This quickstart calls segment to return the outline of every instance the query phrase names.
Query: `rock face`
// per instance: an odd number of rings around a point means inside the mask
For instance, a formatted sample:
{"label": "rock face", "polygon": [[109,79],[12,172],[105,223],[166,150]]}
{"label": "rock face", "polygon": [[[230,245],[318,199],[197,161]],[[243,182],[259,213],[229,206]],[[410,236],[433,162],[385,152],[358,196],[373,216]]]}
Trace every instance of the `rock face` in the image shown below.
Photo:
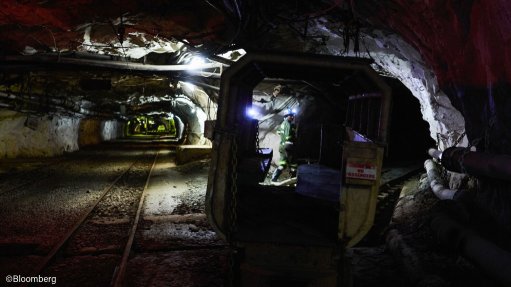
{"label": "rock face", "polygon": [[78,150],[78,128],[80,120],[75,118],[52,116],[54,117],[42,116],[43,117],[29,116],[17,112],[9,111],[0,111],[0,141],[0,157],[5,158],[28,157],[46,157],[60,155],[66,152],[70,152]]}
{"label": "rock face", "polygon": [[[434,116],[428,121],[431,127],[436,120],[450,123],[440,135],[445,141],[439,140],[440,150],[454,144],[464,125],[466,137],[461,146],[473,146],[479,151],[494,154],[511,154],[511,127],[510,123],[511,99],[508,95],[511,91],[511,59],[508,44],[511,33],[511,5],[504,1],[424,1],[411,4],[403,0],[373,1],[374,2],[357,1],[354,8],[362,18],[376,26],[400,35],[402,39],[416,50],[423,60],[426,69],[410,69],[411,82],[425,81],[431,105],[437,109],[432,109]],[[479,181],[473,200],[475,206],[489,214],[501,230],[511,231],[511,201],[509,181],[504,181],[473,174]],[[405,56],[413,68],[416,62],[411,55]],[[452,106],[463,116],[463,120],[450,111]],[[451,181],[450,188],[457,188],[461,186]],[[405,85],[410,85],[410,80],[404,80]],[[434,78],[427,75],[434,73]],[[444,92],[449,101],[443,97]],[[397,45],[402,48],[408,45]]]}
{"label": "rock face", "polygon": [[[418,2],[411,5],[400,0],[374,2],[369,5],[361,1],[356,1],[355,9],[361,17],[375,25],[398,34],[419,53],[428,69],[422,71],[432,71],[438,81],[438,87],[433,88],[433,98],[437,98],[437,90],[441,89],[448,97],[453,106],[463,115],[468,141],[480,151],[511,154],[511,127],[509,123],[509,111],[510,101],[508,95],[510,91],[511,74],[509,68],[511,64],[510,52],[506,49],[511,33],[511,21],[508,16],[511,12],[511,5],[503,1],[466,1],[462,3],[457,1],[434,1]],[[427,74],[417,73],[413,69],[411,75],[419,80],[429,80]],[[442,135],[446,137],[460,131],[449,128]],[[441,115],[449,121],[450,116],[445,113],[438,113],[437,120]],[[437,101],[443,109],[447,100]],[[415,58],[407,56],[408,60],[413,63]]]}
{"label": "rock face", "polygon": [[452,105],[448,96],[440,90],[436,75],[430,66],[424,60],[418,50],[409,44],[399,35],[379,30],[366,30],[361,33],[361,52],[356,54],[352,51],[341,51],[343,39],[334,31],[325,26],[320,22],[316,22],[315,32],[327,37],[329,37],[321,51],[328,54],[365,57],[373,59],[375,63],[373,67],[383,73],[398,79],[403,83],[420,102],[423,119],[428,122],[431,136],[437,143],[440,149],[446,148],[458,141],[462,145],[467,143],[464,133],[465,129],[464,116]]}
{"label": "rock face", "polygon": [[[420,102],[423,119],[429,123],[431,136],[437,143],[441,150],[452,145],[457,141],[463,140],[463,135],[465,128],[463,116],[458,110],[454,108],[446,94],[439,89],[437,79],[434,73],[424,62],[416,50],[405,42],[398,35],[384,35],[382,32],[374,31],[366,38],[365,45],[371,45],[369,48],[376,63],[385,71],[402,82]],[[466,141],[460,143],[466,145]]]}
{"label": "rock face", "polygon": [[24,114],[12,111],[0,111],[0,154],[0,158],[33,157],[48,157],[61,155],[65,152],[70,152],[77,151],[81,145],[91,144],[113,139],[119,137],[123,131],[123,124],[113,121],[86,120],[63,116],[28,116]]}

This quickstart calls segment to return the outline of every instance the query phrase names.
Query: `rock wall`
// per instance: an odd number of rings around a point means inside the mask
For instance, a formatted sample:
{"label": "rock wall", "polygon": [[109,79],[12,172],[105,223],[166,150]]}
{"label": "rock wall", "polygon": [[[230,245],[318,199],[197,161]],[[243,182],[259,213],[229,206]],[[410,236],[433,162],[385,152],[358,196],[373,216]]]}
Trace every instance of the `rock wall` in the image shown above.
{"label": "rock wall", "polygon": [[95,144],[117,138],[123,135],[123,124],[116,121],[102,121],[95,119],[82,119],[56,115],[50,116],[35,116],[7,110],[0,110],[0,158],[37,157],[48,157],[61,155],[66,152],[71,152],[79,150],[79,147],[90,144]]}
{"label": "rock wall", "polygon": [[79,119],[75,118],[60,116],[31,116],[13,111],[0,110],[0,158],[35,157],[47,157],[60,155],[66,152],[71,152],[79,149],[78,142]]}

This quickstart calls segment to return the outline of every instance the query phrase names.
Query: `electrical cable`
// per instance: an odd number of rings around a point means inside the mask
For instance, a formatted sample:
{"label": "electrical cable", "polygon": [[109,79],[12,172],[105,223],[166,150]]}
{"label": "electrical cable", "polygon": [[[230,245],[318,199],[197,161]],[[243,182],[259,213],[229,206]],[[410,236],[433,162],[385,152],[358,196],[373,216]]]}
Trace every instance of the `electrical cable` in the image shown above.
{"label": "electrical cable", "polygon": [[52,31],[47,27],[43,25],[42,27],[46,29],[50,34],[52,38],[53,39],[55,52],[57,52],[60,50],[57,47],[56,40]]}
{"label": "electrical cable", "polygon": [[[344,0],[335,0],[335,2],[327,8],[313,12],[297,16],[293,19],[284,17],[280,15],[276,16],[288,22],[302,22],[307,20],[311,20],[317,18],[327,15],[334,9],[337,7],[342,5]],[[287,9],[286,12],[288,12]]]}

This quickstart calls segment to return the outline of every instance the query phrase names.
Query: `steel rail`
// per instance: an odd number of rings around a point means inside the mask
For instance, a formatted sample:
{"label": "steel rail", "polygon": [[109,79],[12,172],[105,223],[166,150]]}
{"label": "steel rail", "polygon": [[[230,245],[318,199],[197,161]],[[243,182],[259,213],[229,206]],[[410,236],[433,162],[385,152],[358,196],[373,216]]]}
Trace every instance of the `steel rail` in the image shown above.
{"label": "steel rail", "polygon": [[156,154],[154,161],[147,178],[145,184],[144,189],[140,198],[137,210],[133,224],[130,230],[128,241],[127,241],[120,264],[115,269],[112,280],[110,286],[119,287],[123,286],[128,260],[130,254],[138,224],[148,186],[155,166],[157,162],[159,151]]}
{"label": "steel rail", "polygon": [[85,221],[93,211],[108,193],[117,183],[120,179],[124,177],[127,172],[140,160],[136,160],[123,172],[112,182],[105,188],[103,190],[100,197],[85,211],[79,219],[73,226],[60,240],[57,244],[55,244],[51,250],[37,266],[32,272],[32,276],[37,276],[41,274],[48,267],[52,261],[62,248],[69,240],[76,231]]}

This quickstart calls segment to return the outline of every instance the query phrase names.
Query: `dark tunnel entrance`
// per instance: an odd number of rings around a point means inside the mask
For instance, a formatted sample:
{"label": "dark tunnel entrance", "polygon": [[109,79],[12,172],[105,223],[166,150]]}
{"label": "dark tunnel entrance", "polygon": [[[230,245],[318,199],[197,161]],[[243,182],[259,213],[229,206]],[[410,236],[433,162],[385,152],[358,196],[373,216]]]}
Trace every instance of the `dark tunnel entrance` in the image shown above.
{"label": "dark tunnel entrance", "polygon": [[420,103],[404,85],[398,80],[394,78],[385,78],[388,85],[392,88],[393,94],[392,110],[390,114],[390,124],[387,150],[384,160],[384,165],[388,165],[414,163],[423,163],[428,157],[427,150],[437,145],[430,135],[428,123],[422,117]]}

